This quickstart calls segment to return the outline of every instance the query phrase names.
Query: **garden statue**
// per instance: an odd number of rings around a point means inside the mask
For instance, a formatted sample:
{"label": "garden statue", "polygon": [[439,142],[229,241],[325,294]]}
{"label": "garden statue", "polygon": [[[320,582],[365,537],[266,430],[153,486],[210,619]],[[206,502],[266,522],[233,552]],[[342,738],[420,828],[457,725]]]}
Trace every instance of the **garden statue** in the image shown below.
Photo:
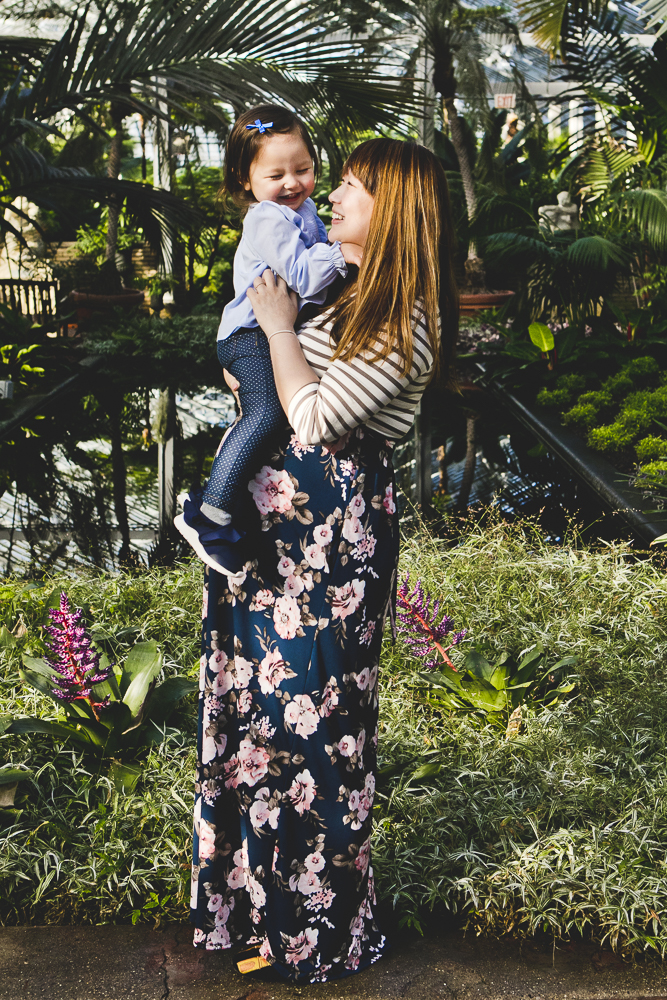
{"label": "garden statue", "polygon": [[543,224],[552,231],[576,230],[579,224],[578,206],[571,201],[568,191],[561,191],[557,197],[558,205],[542,205],[538,210],[538,215]]}

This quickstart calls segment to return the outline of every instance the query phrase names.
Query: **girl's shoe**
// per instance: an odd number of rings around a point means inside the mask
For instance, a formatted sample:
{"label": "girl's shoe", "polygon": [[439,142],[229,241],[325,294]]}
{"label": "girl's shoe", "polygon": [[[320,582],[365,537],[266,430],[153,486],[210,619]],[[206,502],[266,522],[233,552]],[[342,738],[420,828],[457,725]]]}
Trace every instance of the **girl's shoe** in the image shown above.
{"label": "girl's shoe", "polygon": [[214,522],[201,513],[202,490],[191,492],[188,496],[182,495],[178,498],[183,501],[183,513],[177,516],[174,521],[175,526],[203,562],[215,571],[232,577],[242,571],[245,559],[240,543],[245,533],[237,531],[232,525],[221,525]]}
{"label": "girl's shoe", "polygon": [[239,972],[244,975],[251,974],[253,979],[265,982],[273,982],[284,981],[282,977],[275,971],[267,960],[260,956],[258,950],[256,949],[247,949],[238,953],[236,965]]}

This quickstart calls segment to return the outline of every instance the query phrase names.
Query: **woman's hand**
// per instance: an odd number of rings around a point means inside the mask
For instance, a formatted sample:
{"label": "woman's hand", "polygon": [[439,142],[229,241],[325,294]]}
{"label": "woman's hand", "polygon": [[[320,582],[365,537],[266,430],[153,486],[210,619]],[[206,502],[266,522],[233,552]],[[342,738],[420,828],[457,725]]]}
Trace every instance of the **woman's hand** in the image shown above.
{"label": "woman's hand", "polygon": [[254,279],[253,288],[249,288],[246,293],[252,306],[257,321],[268,338],[279,331],[293,328],[298,314],[298,299],[296,293],[290,290],[284,280],[280,276],[276,279],[271,269],[267,268],[260,277]]}
{"label": "woman's hand", "polygon": [[357,244],[342,242],[340,248],[345,260],[349,264],[353,264],[360,267],[363,257],[363,247]]}
{"label": "woman's hand", "polygon": [[238,391],[240,384],[239,382],[227,369],[223,368],[223,376],[226,383],[232,392],[236,400],[237,404],[241,407]]}

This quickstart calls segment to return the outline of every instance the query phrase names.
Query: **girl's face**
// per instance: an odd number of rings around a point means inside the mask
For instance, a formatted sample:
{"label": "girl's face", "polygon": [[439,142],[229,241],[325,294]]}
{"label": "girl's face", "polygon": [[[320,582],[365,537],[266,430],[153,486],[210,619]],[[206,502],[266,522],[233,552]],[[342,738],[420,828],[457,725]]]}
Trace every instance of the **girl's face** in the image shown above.
{"label": "girl's face", "polygon": [[257,202],[266,200],[282,204],[296,211],[313,192],[315,184],[314,167],[312,159],[302,138],[298,133],[274,134],[265,139],[249,170],[249,180],[244,184],[245,191],[251,191]]}
{"label": "girl's face", "polygon": [[375,200],[353,174],[349,170],[344,176],[340,186],[328,196],[333,208],[332,226],[329,234],[329,240],[350,243],[365,247]]}

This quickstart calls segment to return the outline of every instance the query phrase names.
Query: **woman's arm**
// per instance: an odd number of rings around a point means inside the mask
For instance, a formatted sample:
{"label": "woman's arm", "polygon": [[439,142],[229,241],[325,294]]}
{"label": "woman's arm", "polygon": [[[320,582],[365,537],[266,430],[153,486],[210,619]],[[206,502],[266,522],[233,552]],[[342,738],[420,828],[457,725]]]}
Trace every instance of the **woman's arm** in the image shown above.
{"label": "woman's arm", "polygon": [[285,281],[280,277],[276,280],[272,271],[268,268],[259,279],[255,279],[254,287],[247,290],[247,294],[259,323],[269,342],[275,381],[281,405],[287,415],[291,400],[300,389],[310,384],[319,382],[318,376],[307,363],[293,328],[298,314],[297,295],[289,290]]}
{"label": "woman's arm", "polygon": [[296,304],[288,305],[290,293],[265,272],[266,286],[247,290],[257,318],[269,339],[275,378],[281,403],[300,442],[309,445],[329,444],[337,440],[349,431],[369,420],[412,384],[427,383],[433,360],[423,319],[418,309],[415,314],[414,357],[412,371],[402,375],[400,359],[395,354],[381,360],[369,362],[358,356],[348,361],[338,360],[332,363],[320,380],[307,363],[297,339],[289,326],[296,317]]}

